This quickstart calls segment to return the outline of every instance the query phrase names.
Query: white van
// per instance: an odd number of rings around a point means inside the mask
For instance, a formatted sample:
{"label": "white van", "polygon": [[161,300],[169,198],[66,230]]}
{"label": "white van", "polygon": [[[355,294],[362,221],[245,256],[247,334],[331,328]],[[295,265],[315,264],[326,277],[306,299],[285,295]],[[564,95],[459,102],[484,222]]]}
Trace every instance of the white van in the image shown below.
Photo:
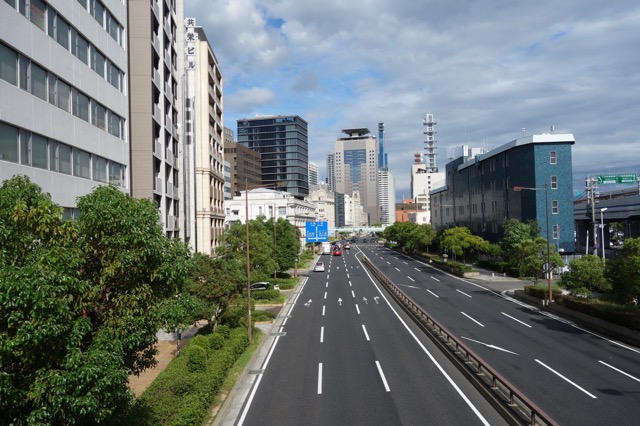
{"label": "white van", "polygon": [[328,242],[323,242],[322,245],[322,254],[325,255],[330,255],[331,253],[331,244]]}

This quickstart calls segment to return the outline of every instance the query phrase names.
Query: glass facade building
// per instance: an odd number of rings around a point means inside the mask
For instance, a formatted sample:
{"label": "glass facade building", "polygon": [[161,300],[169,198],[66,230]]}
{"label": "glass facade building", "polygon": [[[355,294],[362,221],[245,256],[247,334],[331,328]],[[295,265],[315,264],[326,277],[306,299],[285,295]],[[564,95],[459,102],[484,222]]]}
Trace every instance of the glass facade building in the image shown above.
{"label": "glass facade building", "polygon": [[262,185],[285,191],[297,197],[304,197],[309,195],[308,174],[308,135],[307,131],[308,123],[296,114],[289,116],[272,116],[241,119],[237,121],[237,142],[242,145],[261,153],[261,167]]}

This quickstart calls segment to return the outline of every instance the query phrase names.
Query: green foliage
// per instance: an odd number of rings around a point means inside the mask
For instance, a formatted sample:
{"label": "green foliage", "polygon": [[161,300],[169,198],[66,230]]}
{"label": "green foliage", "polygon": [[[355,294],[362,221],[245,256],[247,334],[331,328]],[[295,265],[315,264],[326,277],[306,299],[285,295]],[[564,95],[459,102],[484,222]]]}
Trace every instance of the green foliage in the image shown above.
{"label": "green foliage", "polygon": [[[542,299],[548,299],[548,284],[535,284],[537,285],[525,286],[524,289],[525,293],[537,298]],[[561,298],[562,292],[560,288],[556,284],[552,284],[552,294],[553,300],[557,300]]]}
{"label": "green foliage", "polygon": [[251,294],[251,298],[255,300],[262,300],[260,301],[267,300],[279,300],[280,296],[280,291],[278,290],[263,290],[259,291],[252,291]]}
{"label": "green foliage", "polygon": [[604,274],[604,262],[600,257],[593,255],[586,255],[578,259],[574,259],[569,266],[569,270],[562,275],[561,280],[562,285],[569,290],[575,295],[590,298],[593,291],[605,292],[610,290],[611,286]]}
{"label": "green foliage", "polygon": [[225,337],[218,333],[214,333],[216,334],[211,335],[209,339],[209,348],[213,350],[216,350],[222,348],[224,344]]}
{"label": "green foliage", "polygon": [[[247,327],[247,306],[233,306],[226,310],[222,316],[220,320],[221,323],[230,327],[230,328]],[[253,311],[253,305],[252,308]]]}
{"label": "green foliage", "polygon": [[[276,232],[275,240],[276,244],[275,257],[278,271],[285,271],[294,267],[299,251],[300,253],[301,244],[299,238],[297,238],[297,232],[289,221],[283,218],[279,218],[276,222],[275,227],[276,225],[275,233]],[[274,228],[273,218],[265,223],[266,228],[270,230],[272,240]]]}
{"label": "green foliage", "polygon": [[[240,329],[233,329],[228,340],[224,340],[224,346],[218,349],[214,349],[210,341],[216,334],[205,336],[198,341],[194,340],[190,341],[184,351],[188,356],[182,356],[174,359],[167,368],[140,397],[137,405],[145,407],[148,413],[145,419],[135,419],[139,425],[194,425],[201,424],[209,410],[210,405],[221,386],[230,369],[238,358],[246,349],[248,345],[246,330]],[[194,363],[194,354],[198,361]],[[202,359],[206,359],[203,366]],[[191,349],[193,345],[196,349]]]}
{"label": "green foliage", "polygon": [[[272,235],[263,221],[257,220],[249,220],[249,235],[250,271],[252,281],[268,280],[273,274],[277,267],[277,263],[273,255],[273,240]],[[242,265],[246,268],[246,224],[235,223],[224,233],[220,246],[217,251],[221,257],[227,259],[231,258]]]}
{"label": "green foliage", "polygon": [[230,337],[231,329],[228,325],[224,324],[219,324],[215,330],[215,334],[218,335],[222,336],[224,339],[228,339]]}
{"label": "green foliage", "polygon": [[119,423],[120,415],[127,412],[133,396],[128,387],[128,374],[138,372],[155,363],[153,345],[158,325],[158,305],[161,300],[179,288],[189,258],[186,246],[166,239],[159,224],[157,209],[150,201],[135,200],[112,187],[101,187],[79,200],[80,216],[76,221],[62,222],[62,209],[26,177],[14,177],[4,183],[0,189],[0,311],[0,357],[3,361],[0,379],[0,424],[82,424]]}
{"label": "green foliage", "polygon": [[182,330],[186,328],[191,324],[202,318],[202,313],[204,309],[202,301],[191,294],[187,293],[181,293],[166,299],[159,303],[159,316],[165,331],[171,333],[177,330]]}
{"label": "green foliage", "polygon": [[275,318],[275,314],[273,312],[265,310],[257,310],[252,313],[252,321],[257,322],[264,322],[271,321]]}
{"label": "green foliage", "polygon": [[463,256],[466,258],[467,255],[474,252],[488,252],[491,248],[489,243],[481,237],[472,234],[468,228],[464,227],[455,227],[443,231],[440,237],[440,247],[447,253],[452,253],[455,261],[456,256]]}
{"label": "green foliage", "polygon": [[627,238],[619,253],[615,258],[607,260],[606,265],[606,276],[613,282],[613,288],[616,299],[619,303],[637,303],[640,295],[640,258],[640,238]]}
{"label": "green foliage", "polygon": [[387,227],[380,235],[388,241],[394,241],[398,249],[403,249],[408,252],[412,252],[425,249],[432,244],[436,234],[430,224],[421,225],[411,222],[396,222],[392,225]]}
{"label": "green foliage", "polygon": [[589,300],[573,298],[558,298],[556,302],[571,309],[609,322],[615,324],[640,332],[640,308],[636,305],[623,304],[623,305],[613,303],[594,299]]}

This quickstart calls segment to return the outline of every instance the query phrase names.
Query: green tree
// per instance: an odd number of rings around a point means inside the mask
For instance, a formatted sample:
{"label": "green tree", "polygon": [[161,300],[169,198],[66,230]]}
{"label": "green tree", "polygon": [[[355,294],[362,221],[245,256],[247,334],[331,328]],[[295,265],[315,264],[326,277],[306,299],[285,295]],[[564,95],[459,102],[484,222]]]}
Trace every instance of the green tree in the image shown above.
{"label": "green tree", "polygon": [[220,256],[215,258],[199,253],[195,253],[192,260],[192,265],[187,278],[185,287],[187,291],[200,299],[204,302],[204,314],[214,330],[220,318],[246,285],[246,275],[243,264],[232,257],[226,258]]}
{"label": "green tree", "polygon": [[513,264],[517,264],[520,262],[517,259],[522,256],[515,249],[522,245],[524,241],[536,239],[540,234],[540,228],[537,222],[535,221],[524,223],[516,219],[512,218],[506,220],[503,225],[504,235],[500,241],[500,245],[504,256],[507,261]]}
{"label": "green tree", "polygon": [[481,251],[486,252],[490,250],[490,245],[487,241],[480,237],[472,234],[468,228],[464,227],[455,227],[444,230],[440,238],[440,247],[446,252],[451,252],[454,256],[454,261],[457,256],[463,256],[465,261],[468,254]]}
{"label": "green tree", "polygon": [[[268,280],[273,274],[277,267],[277,263],[273,255],[273,244],[272,233],[268,230],[264,221],[258,220],[249,220],[250,270],[252,281]],[[226,257],[231,256],[246,268],[246,224],[234,223],[223,235],[222,241],[218,251],[219,255]]]}
{"label": "green tree", "polygon": [[381,232],[381,236],[388,241],[394,241],[398,248],[411,252],[418,250],[426,249],[433,241],[436,234],[431,225],[427,224],[421,225],[411,222],[397,222],[387,227]]}
{"label": "green tree", "polygon": [[637,303],[640,295],[640,265],[640,238],[627,238],[618,255],[614,258],[607,260],[605,270],[612,283],[615,296],[618,302],[623,303]]}
{"label": "green tree", "polygon": [[[277,271],[285,271],[294,267],[297,257],[300,252],[301,245],[300,240],[297,236],[297,232],[289,221],[283,218],[279,218],[276,222],[275,227],[276,236],[275,240],[276,242],[275,259],[277,263]],[[273,217],[266,222],[266,228],[271,230],[271,238],[273,238]]]}
{"label": "green tree", "polygon": [[114,188],[100,188],[79,200],[81,213],[77,221],[63,222],[61,208],[26,178],[16,177],[4,183],[0,190],[0,235],[4,238],[0,261],[0,352],[2,361],[0,379],[0,424],[84,424],[117,423],[120,415],[125,414],[133,397],[128,387],[128,374],[137,372],[154,363],[152,346],[158,326],[157,308],[160,301],[178,287],[188,258],[186,247],[164,238],[155,205],[151,201],[135,200]]}
{"label": "green tree", "polygon": [[570,262],[569,270],[562,275],[561,280],[562,285],[569,290],[575,295],[584,295],[589,297],[593,291],[609,291],[611,287],[604,274],[604,262],[600,257],[593,255],[586,255]]}

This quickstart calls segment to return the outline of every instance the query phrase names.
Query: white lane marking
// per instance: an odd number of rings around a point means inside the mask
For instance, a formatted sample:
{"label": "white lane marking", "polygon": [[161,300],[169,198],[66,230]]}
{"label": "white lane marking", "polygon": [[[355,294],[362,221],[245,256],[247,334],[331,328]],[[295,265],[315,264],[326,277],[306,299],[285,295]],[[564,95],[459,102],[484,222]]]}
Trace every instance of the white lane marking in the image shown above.
{"label": "white lane marking", "polygon": [[405,261],[402,262],[406,265],[407,265],[409,264]]}
{"label": "white lane marking", "polygon": [[320,339],[320,343],[323,343],[324,333],[324,326],[321,327]]}
{"label": "white lane marking", "polygon": [[431,275],[431,279],[436,280],[434,281],[440,282],[440,280],[432,276]]}
{"label": "white lane marking", "polygon": [[321,363],[319,363],[318,376],[318,383],[317,394],[322,394],[322,374],[323,364]]}
{"label": "white lane marking", "polygon": [[362,327],[367,341],[370,341],[370,339],[365,326],[366,325],[362,324]]}
{"label": "white lane marking", "polygon": [[351,291],[353,299],[354,297],[355,299],[355,295],[353,291]]}
{"label": "white lane marking", "polygon": [[328,288],[328,284],[329,284],[327,280],[325,287]]}
{"label": "white lane marking", "polygon": [[324,299],[328,298],[327,297],[327,292],[325,291],[324,295]]}
{"label": "white lane marking", "polygon": [[514,317],[507,314],[503,312],[500,313],[502,314],[513,320],[518,322],[527,327],[532,328],[532,326],[520,320],[519,320]]}
{"label": "white lane marking", "polygon": [[414,332],[409,327],[396,310],[391,304],[369,272],[362,264],[361,260],[357,259],[373,285],[401,324],[403,325],[405,329],[412,337],[416,343],[423,351],[426,355],[458,394],[481,422],[486,426],[490,426],[490,424],[483,416],[451,377],[418,338]]}
{"label": "white lane marking", "polygon": [[427,289],[427,291],[437,298],[438,298],[440,297],[431,291]]}
{"label": "white lane marking", "polygon": [[600,360],[598,362],[620,373],[630,378],[639,382],[640,382],[640,379],[637,378],[623,371],[604,362]]}
{"label": "white lane marking", "polygon": [[418,289],[419,287],[403,284],[397,284],[395,285],[407,287],[409,288]]}
{"label": "white lane marking", "polygon": [[409,276],[406,277],[413,282],[415,282],[415,280]]}
{"label": "white lane marking", "polygon": [[356,304],[355,306],[358,314],[360,315],[360,313],[358,305]]}
{"label": "white lane marking", "polygon": [[400,271],[400,269],[396,267],[395,268],[399,273]]}
{"label": "white lane marking", "polygon": [[413,268],[417,271],[420,271],[420,269],[416,267]]}
{"label": "white lane marking", "polygon": [[388,264],[391,264],[389,263],[391,262],[387,261]]}
{"label": "white lane marking", "polygon": [[348,280],[350,277],[348,273],[347,276]]}
{"label": "white lane marking", "polygon": [[555,374],[575,387],[591,397],[591,398],[596,399],[597,399],[597,397],[578,385],[559,373],[536,358],[535,361],[549,370]]}
{"label": "white lane marking", "polygon": [[325,316],[325,307],[323,304],[322,312],[322,316]]}
{"label": "white lane marking", "polygon": [[351,280],[350,282],[349,280],[349,285],[352,286]]}
{"label": "white lane marking", "polygon": [[389,392],[390,392],[390,388],[389,387],[385,376],[383,372],[379,362],[376,360],[375,362],[382,380],[386,391]]}
{"label": "white lane marking", "polygon": [[508,350],[494,345],[485,343],[480,341],[465,337],[466,336],[461,336],[462,339],[464,339],[483,345],[489,348],[509,353],[516,355],[519,355],[516,353]]}
{"label": "white lane marking", "polygon": [[461,312],[461,314],[462,314],[476,323],[482,327],[486,327],[485,326],[470,316],[464,312]]}
{"label": "white lane marking", "polygon": [[472,296],[466,293],[461,291],[462,290],[456,289],[456,291],[470,298],[472,298]]}

